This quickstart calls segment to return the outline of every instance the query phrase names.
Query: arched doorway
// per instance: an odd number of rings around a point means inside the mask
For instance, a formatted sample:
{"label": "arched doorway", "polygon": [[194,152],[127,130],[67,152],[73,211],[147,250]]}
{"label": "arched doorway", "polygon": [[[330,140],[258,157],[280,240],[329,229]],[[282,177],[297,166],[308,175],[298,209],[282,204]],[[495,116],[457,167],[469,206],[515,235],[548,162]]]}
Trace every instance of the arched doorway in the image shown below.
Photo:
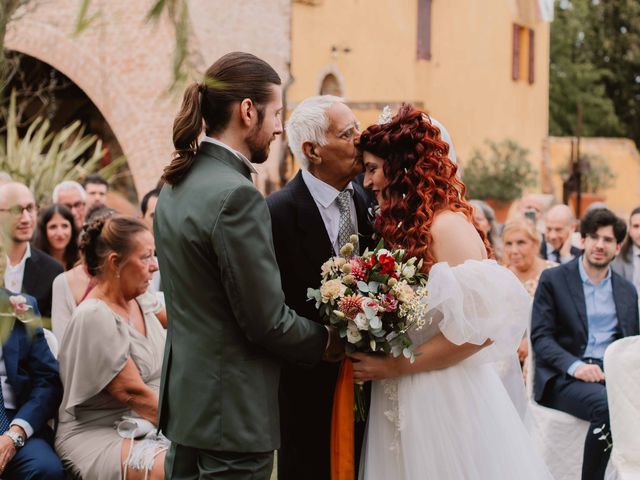
{"label": "arched doorway", "polygon": [[339,80],[333,73],[328,73],[323,79],[321,83],[320,90],[320,95],[332,95],[342,97],[343,95],[342,87]]}
{"label": "arched doorway", "polygon": [[[20,52],[10,51],[8,57],[12,73],[6,92],[16,91],[19,116],[18,120],[19,132],[24,133],[32,121],[40,115],[50,121],[50,130],[56,132],[78,119],[84,127],[85,134],[92,134],[98,137],[102,142],[105,153],[100,166],[105,166],[123,155],[123,150],[111,127],[100,111],[84,91],[64,74],[52,66],[34,57]],[[118,192],[136,206],[138,197],[129,166],[126,162],[120,169],[111,186],[112,191]]]}

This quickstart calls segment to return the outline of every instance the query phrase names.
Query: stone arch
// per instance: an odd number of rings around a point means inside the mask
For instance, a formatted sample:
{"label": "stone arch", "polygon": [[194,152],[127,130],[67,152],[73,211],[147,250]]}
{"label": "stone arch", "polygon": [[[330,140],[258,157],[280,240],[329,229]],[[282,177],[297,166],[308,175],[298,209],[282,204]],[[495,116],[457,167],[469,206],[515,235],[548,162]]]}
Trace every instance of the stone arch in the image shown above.
{"label": "stone arch", "polygon": [[[55,25],[38,21],[26,17],[9,25],[5,42],[5,48],[26,54],[52,66],[64,74],[82,90],[105,118],[127,158],[137,191],[142,194],[154,187],[160,173],[157,163],[157,158],[164,158],[168,161],[168,154],[172,149],[170,143],[170,131],[165,123],[159,120],[148,122],[151,117],[161,117],[163,108],[156,109],[149,115],[149,104],[145,108],[138,100],[127,93],[127,89],[118,78],[118,71],[108,71],[99,51],[88,47],[69,33],[70,25]],[[149,132],[156,132],[154,136],[159,141],[150,143]]]}

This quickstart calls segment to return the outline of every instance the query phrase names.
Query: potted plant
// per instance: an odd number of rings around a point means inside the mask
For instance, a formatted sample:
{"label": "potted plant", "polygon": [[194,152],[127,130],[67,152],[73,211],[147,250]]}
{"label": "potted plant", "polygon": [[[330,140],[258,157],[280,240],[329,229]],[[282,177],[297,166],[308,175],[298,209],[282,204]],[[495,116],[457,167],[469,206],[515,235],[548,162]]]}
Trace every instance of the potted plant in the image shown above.
{"label": "potted plant", "polygon": [[536,174],[528,158],[528,150],[512,140],[506,139],[500,142],[486,140],[486,149],[474,149],[470,159],[463,167],[463,179],[467,188],[467,197],[486,201],[494,208],[497,222],[503,223],[513,201],[521,197],[524,189],[534,185],[536,181]]}
{"label": "potted plant", "polygon": [[[609,166],[606,159],[600,155],[594,154],[585,154],[581,156],[581,199],[579,211],[583,213],[593,203],[606,201],[606,196],[603,191],[611,188],[615,185],[616,175]],[[557,170],[564,182],[566,182],[570,175],[569,168],[569,162],[568,162]],[[577,193],[574,191],[569,194],[569,204],[575,212],[577,201]]]}

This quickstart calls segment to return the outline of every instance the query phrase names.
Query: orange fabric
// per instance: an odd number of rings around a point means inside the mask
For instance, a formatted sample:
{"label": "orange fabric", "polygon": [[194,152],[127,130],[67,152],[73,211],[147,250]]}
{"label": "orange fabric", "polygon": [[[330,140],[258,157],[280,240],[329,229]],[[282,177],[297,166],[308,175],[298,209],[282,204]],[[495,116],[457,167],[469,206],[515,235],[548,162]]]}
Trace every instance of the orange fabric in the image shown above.
{"label": "orange fabric", "polygon": [[350,358],[345,358],[341,365],[334,395],[331,434],[331,480],[354,480],[355,474],[354,447],[354,395],[353,366]]}

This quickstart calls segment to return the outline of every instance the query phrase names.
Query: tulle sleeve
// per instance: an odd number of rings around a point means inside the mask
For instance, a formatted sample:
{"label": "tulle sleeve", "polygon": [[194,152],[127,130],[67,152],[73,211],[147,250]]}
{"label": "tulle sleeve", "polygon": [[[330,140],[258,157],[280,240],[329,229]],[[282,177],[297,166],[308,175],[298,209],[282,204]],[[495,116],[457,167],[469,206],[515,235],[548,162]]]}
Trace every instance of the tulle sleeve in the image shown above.
{"label": "tulle sleeve", "polygon": [[438,326],[440,330],[449,341],[456,344],[471,343],[481,345],[488,339],[492,340],[493,344],[472,357],[477,361],[494,361],[508,355],[514,355],[528,325],[531,309],[531,298],[521,283],[511,271],[492,260],[469,260],[462,264],[452,267],[445,263],[437,263],[431,269],[427,286],[428,295],[427,300],[430,313],[440,319]]}

